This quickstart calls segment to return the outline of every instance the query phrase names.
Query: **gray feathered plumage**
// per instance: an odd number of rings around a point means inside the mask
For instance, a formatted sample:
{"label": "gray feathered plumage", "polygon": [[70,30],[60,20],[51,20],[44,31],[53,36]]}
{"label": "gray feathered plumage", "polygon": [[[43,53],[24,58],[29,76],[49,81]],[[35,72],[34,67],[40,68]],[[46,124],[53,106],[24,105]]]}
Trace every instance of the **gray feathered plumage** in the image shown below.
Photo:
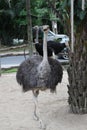
{"label": "gray feathered plumage", "polygon": [[51,70],[49,74],[47,70],[43,70],[46,71],[47,71],[47,72],[41,80],[41,76],[40,78],[38,71],[38,67],[42,61],[42,57],[40,56],[31,56],[33,57],[29,58],[22,63],[19,68],[16,76],[17,77],[17,81],[19,84],[23,86],[23,90],[24,92],[34,89],[38,88],[38,89],[42,90],[46,89],[50,89],[51,91],[55,91],[56,87],[57,84],[61,82],[62,78],[63,71],[61,66],[59,62],[55,59],[50,58],[48,59]]}

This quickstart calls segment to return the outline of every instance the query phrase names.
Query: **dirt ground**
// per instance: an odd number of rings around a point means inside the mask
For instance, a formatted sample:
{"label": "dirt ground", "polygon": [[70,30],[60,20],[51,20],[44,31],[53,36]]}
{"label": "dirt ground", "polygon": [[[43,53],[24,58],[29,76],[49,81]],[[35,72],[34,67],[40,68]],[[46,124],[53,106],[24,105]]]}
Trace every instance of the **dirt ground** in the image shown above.
{"label": "dirt ground", "polygon": [[[33,101],[32,92],[30,91],[26,93],[23,93],[20,86],[17,84],[15,76],[16,74],[14,73],[12,74],[3,74],[0,78],[0,130],[39,130],[39,122],[34,120],[33,117],[34,104]],[[47,130],[87,130],[87,115],[76,115],[70,112],[70,111],[67,100],[68,99],[67,88],[68,80],[67,73],[65,70],[64,73],[62,83],[57,86],[57,93],[55,94],[50,93],[48,90],[44,92],[40,92],[39,99],[39,104],[40,112],[47,127]]]}

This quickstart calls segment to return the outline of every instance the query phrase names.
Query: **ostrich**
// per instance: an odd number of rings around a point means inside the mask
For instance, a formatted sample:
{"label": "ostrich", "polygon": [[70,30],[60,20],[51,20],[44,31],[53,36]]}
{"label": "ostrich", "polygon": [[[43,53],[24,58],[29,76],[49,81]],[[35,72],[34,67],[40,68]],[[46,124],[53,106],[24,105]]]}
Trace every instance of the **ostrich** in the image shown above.
{"label": "ostrich", "polygon": [[[53,53],[56,55],[59,53],[66,47],[69,49],[70,49],[69,46],[68,42],[62,43],[60,43],[56,41],[50,41],[52,40],[48,41],[47,42],[47,53],[48,57],[50,57],[54,54]],[[39,38],[38,34],[41,33],[41,28],[37,26],[36,26],[34,27],[33,28],[35,32],[34,33],[36,32],[35,36],[36,35],[35,43],[35,47],[36,51],[40,54],[39,55],[43,56],[43,46],[42,41],[39,42],[38,38],[39,40],[38,36]]]}
{"label": "ostrich", "polygon": [[[39,55],[43,56],[43,47],[42,40],[40,40],[38,35],[42,33],[41,28],[41,27],[36,26],[34,27],[33,28],[33,35],[36,36],[35,39],[32,40],[35,42],[35,47],[36,51],[40,54]],[[49,46],[49,49],[47,45],[47,53],[48,57],[51,57],[52,55],[52,50]]]}
{"label": "ostrich", "polygon": [[[59,54],[66,46],[69,50],[69,46],[68,42],[64,43],[61,43],[63,44],[53,41],[48,41],[47,44],[47,51],[48,57],[49,57],[53,56],[53,52],[55,55]],[[39,43],[35,43],[35,47],[36,51],[40,54],[39,55],[43,56],[43,44]]]}
{"label": "ostrich", "polygon": [[26,92],[30,90],[33,92],[35,104],[34,114],[34,118],[39,121],[41,128],[44,129],[46,128],[46,124],[45,126],[43,122],[40,117],[40,116],[37,115],[37,102],[38,104],[37,100],[39,93],[40,89],[41,91],[45,91],[46,89],[50,89],[51,92],[55,92],[56,90],[56,88],[57,84],[61,82],[62,80],[63,70],[61,65],[56,59],[48,58],[47,53],[47,34],[49,27],[48,25],[44,25],[43,28],[44,33],[43,46],[43,57],[42,57],[38,55],[32,56],[24,61],[19,67],[16,75],[17,82],[21,85],[22,85],[23,92]]}

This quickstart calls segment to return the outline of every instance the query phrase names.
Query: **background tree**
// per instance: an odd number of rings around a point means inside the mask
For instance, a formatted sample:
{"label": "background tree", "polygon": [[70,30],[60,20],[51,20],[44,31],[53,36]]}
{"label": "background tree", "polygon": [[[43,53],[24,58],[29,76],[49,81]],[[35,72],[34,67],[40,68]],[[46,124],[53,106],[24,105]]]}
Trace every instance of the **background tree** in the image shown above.
{"label": "background tree", "polygon": [[27,29],[28,41],[29,47],[30,57],[32,55],[33,51],[33,47],[32,42],[33,44],[32,33],[32,24],[31,15],[31,11],[30,0],[26,0],[26,4],[27,16]]}
{"label": "background tree", "polygon": [[0,36],[1,42],[5,44],[6,42],[8,45],[9,41],[11,43],[10,35],[11,37],[12,35],[12,33],[11,33],[13,29],[12,24],[13,26],[13,21],[12,20],[14,17],[14,13],[13,12],[9,7],[9,5],[7,1],[0,0]]}
{"label": "background tree", "polygon": [[[22,38],[27,40],[27,22],[26,18],[27,14],[26,9],[26,1],[24,0],[11,0],[10,5],[10,7],[8,1],[9,0],[0,0],[0,33],[1,43],[5,45],[12,45],[12,42],[13,38],[20,38],[18,39]],[[32,18],[32,26],[46,24],[52,25],[50,23],[49,14],[48,10],[47,5],[44,1],[45,0],[39,1],[41,0],[32,0],[31,3],[31,14],[30,14]]]}
{"label": "background tree", "polygon": [[[11,7],[9,7],[9,4],[7,0],[0,0],[0,36],[2,44],[7,45],[11,45],[12,43],[12,39],[14,38],[18,38],[16,37],[20,38],[24,38],[23,37],[22,33],[23,31],[24,32],[24,28],[23,30],[20,28],[24,25],[25,25],[26,21],[23,21],[24,19],[26,20],[26,15],[23,13],[25,13],[24,10],[24,0],[19,1],[13,0],[11,2]],[[20,30],[21,29],[21,32]]]}
{"label": "background tree", "polygon": [[85,7],[85,11],[82,10],[82,5],[81,7],[82,2],[81,0],[77,1],[78,0],[74,0],[75,10],[74,17],[75,19],[74,24],[75,22],[74,31],[75,38],[74,49],[74,53],[70,53],[70,65],[68,69],[69,79],[68,91],[69,95],[69,103],[71,108],[74,113],[87,113],[87,65],[86,67],[87,63],[87,3],[86,1]]}
{"label": "background tree", "polygon": [[[0,0],[0,31],[1,43],[5,45],[12,45],[13,39],[15,38],[27,40],[27,22],[28,22],[26,18],[27,16],[26,5],[26,1],[24,0],[11,0],[9,5],[9,3],[8,0]],[[31,0],[31,15],[30,13],[32,20],[32,26],[39,25],[39,26],[44,24],[48,24],[52,30],[52,21],[56,20],[57,22],[58,28],[58,32],[61,33],[66,33],[67,28],[65,24],[65,20],[64,20],[67,15],[68,14],[65,8],[65,5],[62,0],[59,1],[55,0],[55,5],[54,2],[51,0],[35,0]],[[56,8],[57,12],[54,11],[55,7],[56,4]],[[57,16],[54,15],[56,14]],[[62,12],[62,16],[61,14]],[[65,15],[66,13],[66,16]]]}

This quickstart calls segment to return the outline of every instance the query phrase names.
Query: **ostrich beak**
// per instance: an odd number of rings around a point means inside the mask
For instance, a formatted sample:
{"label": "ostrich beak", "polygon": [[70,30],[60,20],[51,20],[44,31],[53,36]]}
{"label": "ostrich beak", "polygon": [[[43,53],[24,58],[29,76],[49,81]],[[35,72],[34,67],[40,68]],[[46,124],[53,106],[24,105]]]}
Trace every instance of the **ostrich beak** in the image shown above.
{"label": "ostrich beak", "polygon": [[70,49],[70,47],[68,42],[69,41],[65,42],[65,44],[69,51]]}
{"label": "ostrich beak", "polygon": [[48,31],[49,29],[49,25],[44,25],[43,27],[43,31]]}
{"label": "ostrich beak", "polygon": [[40,42],[36,39],[34,39],[34,44],[36,44]]}

